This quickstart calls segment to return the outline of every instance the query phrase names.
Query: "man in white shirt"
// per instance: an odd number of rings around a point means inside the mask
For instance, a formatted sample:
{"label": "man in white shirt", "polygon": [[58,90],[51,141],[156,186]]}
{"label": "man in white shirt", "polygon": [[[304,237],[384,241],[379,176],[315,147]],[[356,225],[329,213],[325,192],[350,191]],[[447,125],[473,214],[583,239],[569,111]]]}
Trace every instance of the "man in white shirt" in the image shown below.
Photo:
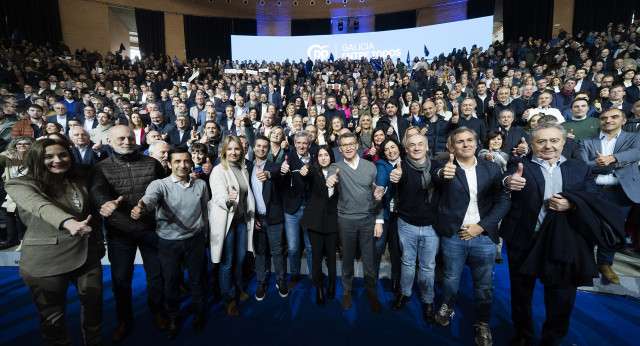
{"label": "man in white shirt", "polygon": [[[538,95],[538,107],[531,110],[529,113],[531,115],[542,113],[546,115],[553,115],[558,120],[558,124],[562,124],[565,120],[561,113],[558,109],[551,107],[550,105],[553,99],[553,95],[549,92],[544,91]],[[529,121],[530,117],[523,120]]]}

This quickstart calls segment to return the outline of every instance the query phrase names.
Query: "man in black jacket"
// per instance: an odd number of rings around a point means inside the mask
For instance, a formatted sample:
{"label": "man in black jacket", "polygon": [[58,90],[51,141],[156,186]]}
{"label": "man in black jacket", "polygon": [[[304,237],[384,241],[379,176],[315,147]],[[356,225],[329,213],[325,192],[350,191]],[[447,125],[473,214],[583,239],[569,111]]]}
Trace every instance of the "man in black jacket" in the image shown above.
{"label": "man in black jacket", "polygon": [[394,100],[390,99],[386,101],[385,106],[386,115],[381,117],[377,122],[376,127],[381,128],[386,132],[388,137],[392,136],[402,143],[406,129],[410,127],[411,125],[408,120],[401,116],[397,116],[398,108],[398,103]]}
{"label": "man in black jacket", "polygon": [[266,160],[269,149],[269,140],[262,135],[257,135],[254,147],[255,160],[254,166],[248,166],[252,190],[255,198],[257,215],[256,220],[256,229],[254,233],[254,247],[256,251],[255,267],[258,284],[255,296],[257,301],[261,301],[265,298],[267,289],[266,278],[267,266],[271,267],[267,260],[267,245],[269,249],[276,275],[276,286],[281,297],[287,297],[289,292],[284,277],[284,263],[281,245],[284,226],[284,216],[281,193],[282,189],[280,170],[280,164]]}
{"label": "man in black jacket", "polygon": [[107,231],[108,254],[111,265],[111,271],[118,323],[112,335],[113,343],[121,342],[128,334],[133,320],[132,293],[131,288],[136,250],[140,249],[146,274],[148,305],[154,317],[157,329],[166,329],[168,325],[168,318],[162,307],[163,299],[162,289],[163,285],[157,245],[158,241],[154,217],[151,213],[138,220],[131,219],[130,213],[144,194],[148,185],[154,180],[166,177],[164,171],[160,163],[153,158],[137,153],[135,135],[132,129],[122,124],[110,128],[107,142],[115,153],[97,164],[92,175],[91,197],[95,205],[100,206],[100,214],[104,217],[105,227]]}

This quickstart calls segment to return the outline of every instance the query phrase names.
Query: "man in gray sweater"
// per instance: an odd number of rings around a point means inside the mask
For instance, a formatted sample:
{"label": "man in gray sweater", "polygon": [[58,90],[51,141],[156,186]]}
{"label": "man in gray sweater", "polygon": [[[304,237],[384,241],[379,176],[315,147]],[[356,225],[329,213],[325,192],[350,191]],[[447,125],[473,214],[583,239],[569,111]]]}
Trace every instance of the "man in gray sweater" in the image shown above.
{"label": "man in gray sweater", "polygon": [[131,213],[131,217],[135,220],[154,210],[157,222],[156,231],[159,237],[158,245],[159,257],[163,271],[165,297],[170,320],[164,336],[169,340],[174,340],[180,329],[180,295],[179,284],[182,280],[183,270],[181,266],[184,261],[188,270],[195,313],[193,327],[196,332],[202,330],[206,322],[205,300],[202,280],[206,256],[204,231],[208,224],[207,202],[210,198],[207,185],[204,180],[191,178],[193,163],[190,154],[186,148],[178,147],[170,150],[168,166],[172,172],[169,177],[153,181],[147,188],[145,194]]}
{"label": "man in gray sweater", "polygon": [[353,133],[349,132],[339,136],[339,148],[344,157],[344,161],[336,162],[330,166],[326,185],[330,188],[336,187],[339,193],[338,208],[338,225],[343,252],[342,263],[342,282],[344,291],[342,299],[342,305],[345,310],[350,309],[352,304],[352,290],[354,271],[354,263],[357,244],[359,243],[361,249],[364,272],[364,280],[370,307],[375,314],[380,314],[382,308],[377,296],[377,288],[374,264],[375,245],[374,236],[379,237],[382,233],[383,227],[383,209],[379,203],[384,193],[384,189],[375,185],[377,171],[374,164],[365,160],[361,160],[357,154],[357,139]]}

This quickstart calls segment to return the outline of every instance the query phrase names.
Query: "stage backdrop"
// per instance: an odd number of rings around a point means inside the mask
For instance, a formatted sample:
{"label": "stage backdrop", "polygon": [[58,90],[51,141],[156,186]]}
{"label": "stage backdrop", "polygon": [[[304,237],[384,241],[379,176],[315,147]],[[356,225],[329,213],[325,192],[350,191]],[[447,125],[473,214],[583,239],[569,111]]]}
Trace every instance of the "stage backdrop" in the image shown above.
{"label": "stage backdrop", "polygon": [[394,60],[399,57],[405,63],[408,52],[411,58],[424,56],[424,46],[428,49],[431,58],[442,53],[448,54],[454,48],[467,47],[467,51],[475,44],[486,49],[491,42],[493,26],[493,16],[488,16],[474,19],[414,28],[376,32],[333,35],[293,36],[286,37],[280,36],[255,36],[231,35],[232,56],[234,60],[263,60],[277,62],[289,59],[306,61],[308,56],[312,59],[328,59],[332,53],[335,59],[344,58],[354,59],[390,56]]}

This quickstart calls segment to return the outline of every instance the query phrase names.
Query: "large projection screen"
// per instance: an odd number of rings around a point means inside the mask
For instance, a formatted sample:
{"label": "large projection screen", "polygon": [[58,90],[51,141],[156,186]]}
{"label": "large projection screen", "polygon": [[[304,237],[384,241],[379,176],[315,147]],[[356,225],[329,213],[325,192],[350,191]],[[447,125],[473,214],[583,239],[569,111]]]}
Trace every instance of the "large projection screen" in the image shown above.
{"label": "large projection screen", "polygon": [[232,55],[234,60],[244,61],[246,60],[274,62],[282,62],[286,59],[297,61],[301,59],[306,62],[308,56],[313,60],[319,59],[326,60],[332,53],[335,59],[341,58],[358,59],[362,57],[369,58],[390,56],[394,60],[399,57],[404,63],[408,52],[411,58],[424,56],[424,45],[430,51],[429,59],[442,53],[448,54],[455,48],[467,47],[467,51],[475,44],[486,49],[491,42],[493,26],[493,16],[435,25],[405,29],[376,32],[333,35],[295,36],[253,36],[231,35]]}

